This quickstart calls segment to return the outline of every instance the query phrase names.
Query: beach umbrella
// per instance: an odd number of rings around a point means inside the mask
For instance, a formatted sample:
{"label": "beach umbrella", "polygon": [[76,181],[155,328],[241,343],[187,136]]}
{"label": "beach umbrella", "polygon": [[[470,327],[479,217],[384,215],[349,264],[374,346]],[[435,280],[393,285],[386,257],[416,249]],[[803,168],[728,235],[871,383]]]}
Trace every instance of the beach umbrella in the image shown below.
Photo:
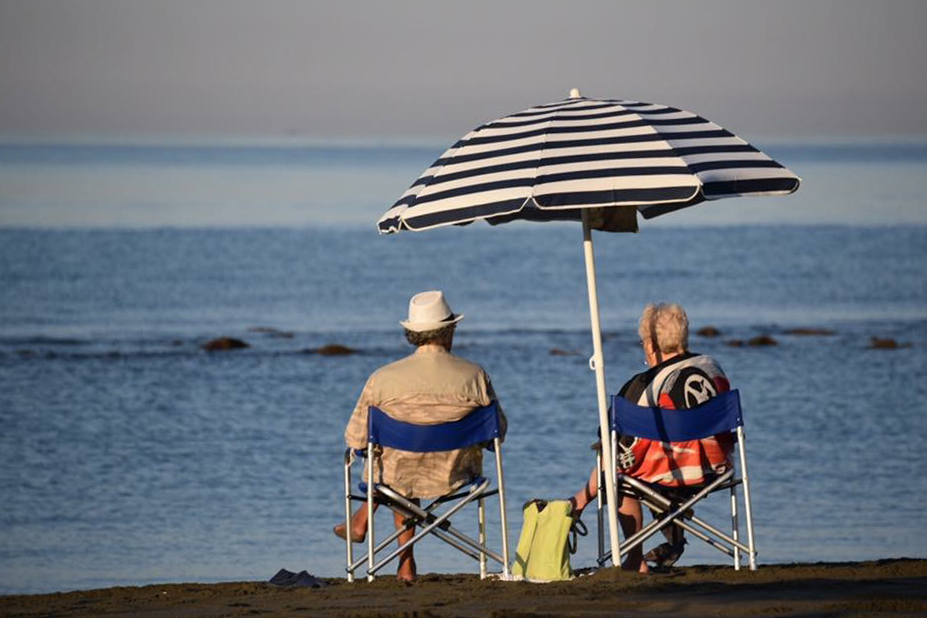
{"label": "beach umbrella", "polygon": [[[517,220],[544,221],[581,220],[593,346],[590,368],[595,372],[599,421],[602,435],[608,435],[608,396],[606,390],[591,230],[637,232],[637,213],[648,219],[706,201],[739,196],[787,195],[797,190],[800,178],[731,132],[695,114],[674,107],[631,100],[590,99],[574,88],[566,100],[527,109],[479,126],[459,140],[434,162],[378,221],[379,232],[418,231],[450,225],[464,225],[483,218],[492,225]],[[619,556],[614,478],[605,474],[612,555]],[[602,440],[604,461],[612,461],[610,440]]]}

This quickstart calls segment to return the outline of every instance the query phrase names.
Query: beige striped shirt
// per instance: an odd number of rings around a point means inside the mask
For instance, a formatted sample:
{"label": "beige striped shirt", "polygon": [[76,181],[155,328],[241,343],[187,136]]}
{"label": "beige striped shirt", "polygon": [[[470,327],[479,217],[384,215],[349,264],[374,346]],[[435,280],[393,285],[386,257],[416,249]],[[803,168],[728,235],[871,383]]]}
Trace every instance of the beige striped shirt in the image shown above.
{"label": "beige striped shirt", "polygon": [[[496,398],[490,379],[481,366],[451,354],[436,344],[418,347],[413,354],[380,368],[370,376],[353,411],[345,432],[346,445],[357,450],[366,447],[368,406],[376,406],[397,420],[422,425],[437,424],[459,420],[478,407],[487,405]],[[386,484],[407,497],[422,498],[435,498],[456,489],[482,471],[482,448],[475,446],[452,451],[425,453],[415,453],[384,448],[382,456],[375,460],[375,475],[378,481]],[[506,421],[500,405],[500,412],[504,437]]]}

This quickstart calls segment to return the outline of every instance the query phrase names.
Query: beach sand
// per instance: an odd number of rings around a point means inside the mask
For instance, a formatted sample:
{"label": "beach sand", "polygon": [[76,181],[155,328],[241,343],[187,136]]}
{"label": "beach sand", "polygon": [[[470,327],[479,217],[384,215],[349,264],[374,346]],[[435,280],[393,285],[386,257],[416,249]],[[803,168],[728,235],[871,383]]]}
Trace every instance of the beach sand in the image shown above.
{"label": "beach sand", "polygon": [[802,564],[762,566],[755,572],[719,566],[694,566],[677,568],[663,574],[641,575],[607,569],[567,582],[536,584],[522,582],[480,581],[476,575],[425,574],[413,585],[403,585],[387,575],[372,583],[328,579],[328,588],[278,588],[262,582],[150,585],[49,594],[0,597],[0,617],[77,617],[104,616],[189,617],[290,616],[406,618],[460,617],[526,618],[531,617],[672,616],[874,616],[927,616],[927,560],[894,559],[871,562]]}

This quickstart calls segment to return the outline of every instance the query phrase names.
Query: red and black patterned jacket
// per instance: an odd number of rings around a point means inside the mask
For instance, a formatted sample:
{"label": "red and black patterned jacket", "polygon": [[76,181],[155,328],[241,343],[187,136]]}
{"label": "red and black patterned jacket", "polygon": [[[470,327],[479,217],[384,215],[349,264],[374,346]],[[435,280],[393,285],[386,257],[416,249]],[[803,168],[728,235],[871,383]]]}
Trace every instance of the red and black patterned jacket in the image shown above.
{"label": "red and black patterned jacket", "polygon": [[[708,356],[686,352],[633,377],[619,390],[619,395],[638,405],[680,410],[696,407],[718,394],[730,390],[730,385],[723,371],[716,361]],[[624,437],[621,443],[632,448],[634,462],[630,467],[621,471],[649,483],[671,486],[699,485],[707,478],[725,470],[731,465],[730,456],[733,446],[733,438],[730,434],[697,440],[670,443],[639,439],[631,441]]]}

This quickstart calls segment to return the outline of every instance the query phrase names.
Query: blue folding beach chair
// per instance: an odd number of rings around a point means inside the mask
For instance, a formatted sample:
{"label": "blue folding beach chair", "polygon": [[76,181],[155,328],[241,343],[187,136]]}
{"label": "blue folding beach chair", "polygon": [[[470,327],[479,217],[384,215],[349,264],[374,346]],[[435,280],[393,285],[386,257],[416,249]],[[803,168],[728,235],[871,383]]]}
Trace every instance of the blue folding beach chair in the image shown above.
{"label": "blue folding beach chair", "polygon": [[[496,401],[487,406],[478,408],[459,421],[435,425],[419,425],[398,421],[376,407],[370,407],[368,413],[368,445],[366,451],[346,450],[344,461],[345,502],[346,522],[350,531],[351,501],[365,501],[368,509],[368,525],[367,554],[355,560],[350,535],[347,535],[347,580],[354,581],[355,570],[367,563],[367,580],[372,580],[377,572],[405,549],[431,534],[479,562],[481,579],[487,577],[487,557],[502,564],[504,577],[509,577],[509,557],[499,415]],[[455,450],[480,444],[494,453],[497,484],[492,490],[490,480],[481,476],[476,477],[454,492],[434,500],[424,508],[381,482],[360,483],[360,495],[351,492],[351,467],[358,454],[366,459],[367,479],[374,479],[374,461],[377,457],[377,446],[420,453]],[[381,559],[377,559],[403,531],[399,529],[378,543],[376,539],[373,512],[374,503],[382,504],[405,517],[405,529],[419,528],[411,540]],[[498,494],[501,524],[502,556],[487,547],[486,537],[485,499]],[[478,505],[478,539],[473,539],[452,525],[450,518],[473,501]]]}
{"label": "blue folding beach chair", "polygon": [[[671,487],[645,483],[628,475],[615,472],[615,486],[618,492],[636,497],[654,513],[654,520],[620,544],[618,564],[633,549],[658,532],[671,525],[679,527],[731,557],[735,569],[740,570],[742,556],[746,555],[751,571],[757,568],[750,493],[741,405],[738,390],[720,394],[695,408],[677,410],[638,406],[621,397],[614,396],[610,412],[612,452],[617,453],[617,435],[630,436],[665,442],[678,442],[700,439],[730,432],[735,436],[740,461],[726,471],[697,486]],[[696,504],[712,494],[724,490],[730,490],[731,532],[727,534],[696,515],[693,509]],[[602,481],[597,497],[598,515],[598,562],[601,567],[612,558],[612,552],[605,552],[605,545]],[[741,542],[737,488],[743,485],[743,506],[746,522],[747,544]],[[602,480],[603,464],[600,450],[597,459],[597,470]],[[617,471],[614,462],[608,470]]]}

